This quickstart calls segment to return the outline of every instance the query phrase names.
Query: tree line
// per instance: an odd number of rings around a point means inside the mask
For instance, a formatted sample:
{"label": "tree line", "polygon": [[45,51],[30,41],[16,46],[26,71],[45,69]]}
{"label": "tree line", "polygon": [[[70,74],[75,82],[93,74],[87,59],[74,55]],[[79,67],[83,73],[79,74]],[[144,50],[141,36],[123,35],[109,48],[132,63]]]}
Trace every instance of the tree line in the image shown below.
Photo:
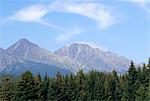
{"label": "tree line", "polygon": [[133,62],[131,62],[130,68],[129,68],[127,73],[123,74],[119,74],[114,70],[111,72],[106,72],[92,71],[88,73],[83,73],[82,69],[75,75],[71,74],[67,75],[62,75],[58,72],[55,77],[48,77],[46,73],[44,78],[41,78],[40,74],[33,76],[33,74],[29,71],[27,71],[20,76],[19,77],[7,76],[3,76],[1,81],[0,82],[0,101],[63,101],[82,100],[80,101],[88,100],[109,101],[150,101],[150,88],[149,84],[150,74],[150,58],[148,64],[143,64],[143,66],[136,68]]}

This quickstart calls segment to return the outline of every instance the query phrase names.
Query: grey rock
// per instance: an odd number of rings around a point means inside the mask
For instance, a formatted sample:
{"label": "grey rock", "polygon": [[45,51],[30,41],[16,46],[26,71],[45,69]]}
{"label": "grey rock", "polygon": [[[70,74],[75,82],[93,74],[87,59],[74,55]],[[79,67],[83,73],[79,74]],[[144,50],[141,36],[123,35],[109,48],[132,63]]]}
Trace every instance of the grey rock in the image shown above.
{"label": "grey rock", "polygon": [[46,64],[51,65],[55,65],[53,66],[60,67],[70,69],[71,71],[76,72],[79,70],[81,64],[77,62],[67,58],[59,56],[47,50],[42,48],[35,44],[25,39],[22,39],[20,40],[11,46],[7,49],[6,50],[7,53],[12,55],[16,57],[22,58],[29,61],[37,62]]}
{"label": "grey rock", "polygon": [[127,59],[123,57],[121,57],[115,54],[108,51],[104,51],[98,48],[94,48],[87,44],[75,43],[71,44],[70,46],[66,46],[56,51],[55,54],[58,54],[56,55],[67,57],[76,61],[77,61],[82,64],[87,65],[85,66],[92,68],[90,69],[96,70],[109,71],[116,70],[120,72],[127,71],[128,68],[130,64],[130,61]]}

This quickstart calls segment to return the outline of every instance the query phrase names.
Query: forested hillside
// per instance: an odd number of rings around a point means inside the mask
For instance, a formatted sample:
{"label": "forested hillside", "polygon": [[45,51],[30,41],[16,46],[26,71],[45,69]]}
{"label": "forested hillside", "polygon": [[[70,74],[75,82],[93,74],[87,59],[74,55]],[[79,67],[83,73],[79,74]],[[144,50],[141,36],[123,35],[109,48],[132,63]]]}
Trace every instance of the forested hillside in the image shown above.
{"label": "forested hillside", "polygon": [[41,78],[40,74],[34,75],[29,71],[28,71],[24,73],[19,77],[10,76],[6,75],[1,76],[0,87],[0,101],[53,101],[51,100],[56,101],[64,100],[68,101],[77,100],[85,100],[114,101],[149,101],[150,99],[150,88],[149,84],[150,74],[150,58],[148,64],[143,64],[143,66],[135,67],[133,62],[132,61],[129,69],[127,73],[119,75],[115,70],[110,73],[111,72],[104,72],[92,71],[88,73],[83,73],[82,69],[75,75],[69,74],[71,75],[62,75],[58,72],[56,76],[52,78],[53,77],[48,77],[46,73],[44,78]]}

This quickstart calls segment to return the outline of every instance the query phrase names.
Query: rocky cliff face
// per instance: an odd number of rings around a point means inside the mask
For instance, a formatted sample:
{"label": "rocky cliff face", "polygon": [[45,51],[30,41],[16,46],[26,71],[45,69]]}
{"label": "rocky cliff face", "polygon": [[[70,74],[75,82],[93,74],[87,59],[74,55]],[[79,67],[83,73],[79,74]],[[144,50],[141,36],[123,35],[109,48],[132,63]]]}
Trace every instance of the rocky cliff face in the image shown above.
{"label": "rocky cliff face", "polygon": [[93,69],[100,70],[111,71],[113,69],[117,69],[115,70],[122,71],[127,70],[130,63],[131,62],[127,59],[123,57],[121,57],[113,53],[106,51],[104,51],[98,48],[94,48],[87,44],[79,43],[74,43],[69,46],[64,47],[56,51],[55,54],[59,55],[60,56],[64,56],[77,61],[82,64],[86,65],[86,66],[91,68]]}

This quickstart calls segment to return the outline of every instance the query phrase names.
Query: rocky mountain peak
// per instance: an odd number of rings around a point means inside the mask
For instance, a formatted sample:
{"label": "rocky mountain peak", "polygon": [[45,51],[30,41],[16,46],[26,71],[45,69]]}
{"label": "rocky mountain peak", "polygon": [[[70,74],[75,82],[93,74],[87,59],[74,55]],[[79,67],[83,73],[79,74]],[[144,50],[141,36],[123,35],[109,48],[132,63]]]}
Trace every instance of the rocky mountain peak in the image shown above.
{"label": "rocky mountain peak", "polygon": [[29,48],[32,49],[36,47],[38,47],[38,45],[32,43],[26,39],[22,39],[18,41],[7,49],[6,51],[9,53],[13,53],[17,51],[18,52],[23,52],[29,49]]}
{"label": "rocky mountain peak", "polygon": [[17,44],[25,46],[33,46],[37,47],[39,46],[35,44],[26,39],[20,39],[17,43],[16,41]]}
{"label": "rocky mountain peak", "polygon": [[86,48],[91,48],[91,46],[85,43],[75,42],[76,43],[72,43],[69,47],[74,47],[83,48],[88,47]]}
{"label": "rocky mountain peak", "polygon": [[88,67],[90,67],[94,69],[96,69],[110,71],[113,69],[111,68],[117,68],[117,70],[127,70],[128,64],[129,66],[130,61],[125,58],[121,58],[121,57],[113,53],[108,51],[104,51],[98,48],[94,47],[90,46],[92,45],[81,43],[74,43],[69,46],[62,48],[56,51],[55,54],[59,55],[60,56],[64,56],[77,61],[82,64],[84,64]]}

